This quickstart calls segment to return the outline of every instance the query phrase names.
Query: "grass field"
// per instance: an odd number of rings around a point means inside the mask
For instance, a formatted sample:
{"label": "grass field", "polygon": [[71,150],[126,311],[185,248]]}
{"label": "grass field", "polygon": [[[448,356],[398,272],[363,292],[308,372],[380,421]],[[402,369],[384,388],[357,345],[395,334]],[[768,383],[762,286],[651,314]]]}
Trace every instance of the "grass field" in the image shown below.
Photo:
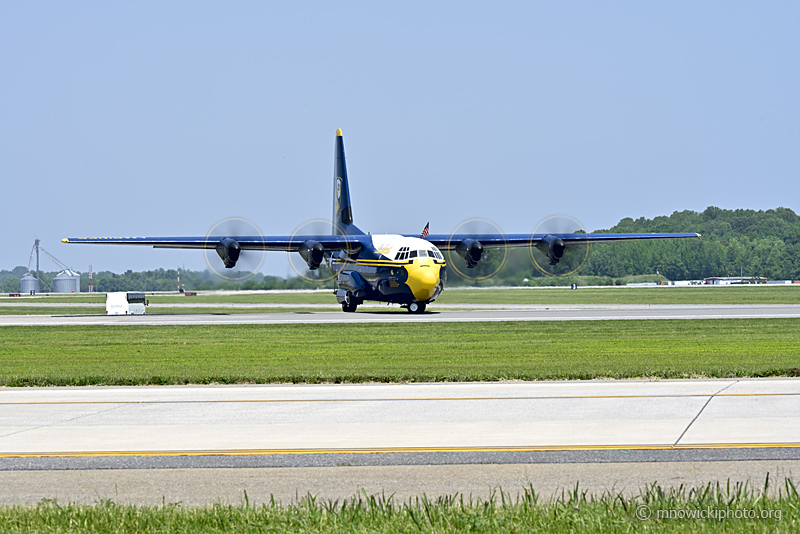
{"label": "grass field", "polygon": [[527,380],[654,377],[666,378],[750,376],[800,376],[800,321],[793,319],[701,320],[455,323],[177,326],[89,326],[3,327],[0,342],[0,385],[111,385],[207,383],[469,381],[515,379]]}
{"label": "grass field", "polygon": [[[752,286],[656,287],[630,288],[625,287],[583,288],[575,291],[565,288],[462,289],[445,291],[430,308],[434,310],[437,304],[524,304],[537,305],[578,304],[719,304],[800,304],[800,284],[796,286]],[[188,297],[178,294],[161,294],[147,295],[152,304],[220,304],[214,308],[149,308],[149,314],[201,313],[224,313],[305,312],[321,310],[312,308],[252,308],[246,309],[226,307],[225,304],[327,304],[334,310],[337,305],[334,296],[328,291],[307,293],[301,292],[270,292],[231,294],[212,293]],[[80,294],[72,295],[8,298],[0,298],[0,315],[102,315],[105,295]],[[82,307],[81,303],[95,305]],[[52,304],[51,308],[41,304]]]}
{"label": "grass field", "polygon": [[791,480],[785,479],[776,496],[753,490],[744,485],[708,485],[690,489],[665,490],[655,485],[648,486],[638,496],[628,497],[609,493],[598,497],[586,496],[578,487],[554,499],[542,500],[532,490],[524,491],[513,498],[500,492],[493,499],[482,501],[459,495],[434,499],[421,498],[398,504],[389,497],[361,495],[340,503],[318,502],[311,496],[286,507],[274,503],[259,506],[219,504],[207,507],[185,508],[178,505],[148,506],[119,505],[106,501],[91,505],[44,502],[36,506],[0,506],[0,532],[83,532],[96,533],[185,532],[362,533],[441,533],[568,532],[585,533],[608,532],[617,533],[640,532],[671,533],[696,532],[767,533],[800,532],[800,498]]}
{"label": "grass field", "polygon": [[676,287],[663,286],[631,288],[625,287],[582,288],[575,290],[567,288],[552,288],[476,289],[445,291],[436,302],[451,304],[471,303],[538,304],[784,304],[800,304],[800,284],[796,285],[754,286],[710,286]]}
{"label": "grass field", "polygon": [[[334,301],[329,308],[309,307],[258,307],[238,308],[224,305],[205,307],[151,307],[146,310],[148,315],[214,314],[268,313],[308,313],[324,311],[341,311],[340,306]],[[54,304],[46,306],[0,306],[0,316],[7,315],[41,315],[52,316],[75,315],[106,315],[105,306],[60,306]],[[389,308],[395,312],[399,312],[399,307]]]}
{"label": "grass field", "polygon": [[[573,291],[568,288],[533,288],[447,289],[436,302],[451,304],[639,304],[800,304],[800,284],[792,285],[712,286],[673,287],[666,286],[629,288],[623,287],[582,288]],[[336,301],[328,290],[315,292],[247,292],[222,294],[211,292],[189,297],[178,294],[147,294],[151,303],[218,303],[249,303],[328,304]],[[101,294],[79,294],[75,295],[25,296],[14,298],[0,297],[0,306],[5,303],[39,302],[44,303],[105,303],[105,296]]]}

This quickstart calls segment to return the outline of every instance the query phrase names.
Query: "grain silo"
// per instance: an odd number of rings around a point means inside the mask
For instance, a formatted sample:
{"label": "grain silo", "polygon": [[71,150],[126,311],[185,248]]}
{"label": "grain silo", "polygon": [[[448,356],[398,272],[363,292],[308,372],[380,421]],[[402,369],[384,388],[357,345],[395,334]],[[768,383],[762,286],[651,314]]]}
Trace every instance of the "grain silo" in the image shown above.
{"label": "grain silo", "polygon": [[80,293],[80,274],[74,271],[66,269],[53,278],[53,293]]}
{"label": "grain silo", "polygon": [[31,272],[27,272],[20,280],[20,294],[37,294],[40,292],[39,285],[39,281]]}

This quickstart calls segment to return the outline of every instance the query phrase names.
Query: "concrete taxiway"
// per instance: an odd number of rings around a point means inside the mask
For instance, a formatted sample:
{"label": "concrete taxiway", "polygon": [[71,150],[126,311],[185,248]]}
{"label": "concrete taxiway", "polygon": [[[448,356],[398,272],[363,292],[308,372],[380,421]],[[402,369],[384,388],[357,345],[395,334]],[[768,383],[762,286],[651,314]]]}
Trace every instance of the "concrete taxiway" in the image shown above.
{"label": "concrete taxiway", "polygon": [[[596,489],[635,489],[645,482],[683,483],[731,478],[763,483],[763,475],[795,476],[800,466],[800,379],[463,383],[372,385],[135,387],[129,388],[0,388],[0,502],[33,502],[46,496],[79,499],[93,491],[93,498],[109,498],[110,480],[129,502],[159,502],[162,496],[187,502],[240,499],[245,489],[249,496],[274,494],[286,502],[309,492],[332,498],[350,497],[357,490],[396,492],[398,496],[466,491],[485,496],[494,485],[517,491],[526,480],[544,494],[571,486],[579,479]],[[202,483],[207,490],[201,495],[196,486]]]}
{"label": "concrete taxiway", "polygon": [[433,304],[428,312],[421,314],[412,314],[397,308],[367,308],[355,313],[333,312],[198,314],[174,315],[114,316],[99,315],[77,316],[12,315],[0,316],[0,326],[103,325],[213,325],[236,324],[290,324],[440,322],[532,321],[610,320],[687,319],[743,319],[766,318],[800,318],[800,305],[578,305],[520,306],[508,305],[501,309],[482,309],[454,310],[438,308]]}

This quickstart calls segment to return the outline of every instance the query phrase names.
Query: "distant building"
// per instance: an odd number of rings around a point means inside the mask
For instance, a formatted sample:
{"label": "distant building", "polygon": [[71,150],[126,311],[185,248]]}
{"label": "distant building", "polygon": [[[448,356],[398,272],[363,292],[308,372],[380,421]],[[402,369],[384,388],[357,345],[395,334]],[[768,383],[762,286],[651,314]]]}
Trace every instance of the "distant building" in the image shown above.
{"label": "distant building", "polygon": [[711,277],[703,279],[703,283],[709,285],[723,285],[746,284],[767,284],[767,279],[763,277],[741,277]]}

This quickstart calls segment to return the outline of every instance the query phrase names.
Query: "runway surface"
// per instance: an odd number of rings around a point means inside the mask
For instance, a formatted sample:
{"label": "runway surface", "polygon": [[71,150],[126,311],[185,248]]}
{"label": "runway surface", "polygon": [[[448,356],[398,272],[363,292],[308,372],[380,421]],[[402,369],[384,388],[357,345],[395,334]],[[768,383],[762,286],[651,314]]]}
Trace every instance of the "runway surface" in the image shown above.
{"label": "runway surface", "polygon": [[89,316],[50,316],[34,315],[28,316],[14,315],[0,316],[0,326],[99,325],[189,325],[246,324],[288,324],[438,322],[527,321],[615,320],[680,319],[696,320],[706,319],[800,318],[800,305],[573,305],[528,306],[522,307],[507,305],[507,309],[485,309],[453,310],[438,308],[433,304],[428,312],[421,314],[412,314],[397,308],[374,309],[370,308],[354,313],[334,312],[256,313],[120,316],[93,315]]}
{"label": "runway surface", "polygon": [[760,485],[765,477],[795,477],[800,467],[800,379],[753,379],[731,380],[534,382],[355,385],[36,388],[0,388],[0,504],[34,503],[44,498],[88,502],[106,499],[139,504],[241,502],[246,490],[250,503],[268,502],[272,496],[286,504],[310,493],[322,499],[346,499],[360,492],[394,494],[399,501],[424,494],[431,496],[460,492],[485,499],[499,487],[512,494],[528,486],[545,496],[579,485],[590,492],[619,491],[631,494],[656,481],[667,487],[730,479]]}
{"label": "runway surface", "polygon": [[800,379],[635,381],[521,382],[370,385],[311,385],[49,388],[2,388],[0,396],[0,458],[24,457],[195,456],[309,456],[332,454],[473,452],[478,453],[572,451],[800,448]]}
{"label": "runway surface", "polygon": [[515,492],[529,482],[545,494],[581,481],[584,487],[636,491],[643,483],[658,481],[668,485],[730,478],[762,483],[764,474],[794,476],[800,468],[800,379],[453,383],[444,384],[38,388],[0,388],[0,502],[34,502],[45,497],[79,500],[114,498],[129,502],[160,502],[161,497],[202,505],[220,499],[238,503],[245,489],[252,500],[276,495],[286,503],[309,492],[332,498],[349,497],[360,488],[374,492],[389,490],[402,497],[469,491],[486,497],[497,484]]}

